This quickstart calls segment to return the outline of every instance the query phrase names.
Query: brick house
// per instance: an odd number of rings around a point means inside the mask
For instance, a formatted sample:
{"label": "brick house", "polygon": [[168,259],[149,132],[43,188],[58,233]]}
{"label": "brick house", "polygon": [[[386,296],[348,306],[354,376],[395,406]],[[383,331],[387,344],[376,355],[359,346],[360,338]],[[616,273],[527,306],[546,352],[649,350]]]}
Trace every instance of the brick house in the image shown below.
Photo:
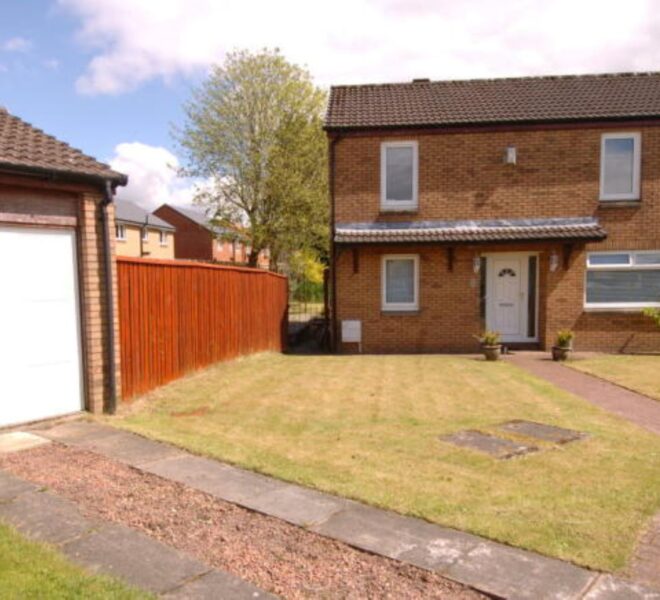
{"label": "brick house", "polygon": [[[249,256],[249,248],[241,241],[239,232],[220,227],[210,221],[204,210],[196,207],[185,207],[163,203],[153,214],[171,224],[176,228],[175,239],[175,257],[180,258],[246,264]],[[259,255],[258,266],[268,269],[269,263],[268,251],[264,251]]]}
{"label": "brick house", "polygon": [[344,86],[332,87],[325,127],[329,138],[333,258],[333,329],[339,350],[364,352],[473,351],[478,347],[474,335],[485,329],[499,330],[509,346],[549,348],[559,328],[576,330],[576,348],[620,352],[660,350],[660,332],[641,313],[642,306],[660,306],[660,73],[521,78]]}
{"label": "brick house", "polygon": [[175,228],[158,217],[135,204],[129,201],[117,199],[115,203],[115,228],[116,250],[118,256],[141,257],[171,259],[175,258],[174,238]]}
{"label": "brick house", "polygon": [[125,176],[10,114],[4,108],[0,113],[0,279],[0,399],[0,427],[77,412],[85,408],[94,412],[113,409],[119,388],[119,354],[116,306],[114,254],[115,250],[113,195],[116,187],[128,183]]}

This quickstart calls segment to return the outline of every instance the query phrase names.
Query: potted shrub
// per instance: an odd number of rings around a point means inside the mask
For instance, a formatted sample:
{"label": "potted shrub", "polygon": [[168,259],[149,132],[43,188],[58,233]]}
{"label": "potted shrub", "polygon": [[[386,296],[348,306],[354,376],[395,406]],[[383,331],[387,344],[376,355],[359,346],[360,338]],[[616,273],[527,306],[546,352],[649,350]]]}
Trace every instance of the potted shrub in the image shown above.
{"label": "potted shrub", "polygon": [[557,334],[556,343],[552,348],[552,357],[554,361],[565,361],[572,350],[572,343],[575,336],[574,332],[568,328],[564,330],[560,330]]}
{"label": "potted shrub", "polygon": [[502,347],[500,341],[501,336],[499,332],[486,330],[480,336],[476,336],[481,344],[481,349],[487,361],[497,361],[501,354],[501,349]]}

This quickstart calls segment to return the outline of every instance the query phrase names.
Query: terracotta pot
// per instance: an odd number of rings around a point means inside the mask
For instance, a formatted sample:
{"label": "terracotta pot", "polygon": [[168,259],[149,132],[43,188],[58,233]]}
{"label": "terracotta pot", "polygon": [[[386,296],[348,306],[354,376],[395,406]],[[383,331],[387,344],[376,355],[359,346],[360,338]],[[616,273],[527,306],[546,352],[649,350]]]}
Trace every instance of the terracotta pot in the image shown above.
{"label": "terracotta pot", "polygon": [[553,361],[565,361],[568,357],[572,349],[569,347],[552,346],[552,357]]}
{"label": "terracotta pot", "polygon": [[501,353],[501,348],[502,348],[501,344],[490,346],[482,345],[482,350],[487,361],[495,361],[499,360]]}

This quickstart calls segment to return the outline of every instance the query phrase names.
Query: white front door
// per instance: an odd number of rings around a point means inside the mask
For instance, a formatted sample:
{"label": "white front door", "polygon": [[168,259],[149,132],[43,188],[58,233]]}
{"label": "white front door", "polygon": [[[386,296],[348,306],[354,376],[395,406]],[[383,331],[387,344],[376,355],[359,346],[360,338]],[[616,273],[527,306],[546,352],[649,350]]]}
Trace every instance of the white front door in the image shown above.
{"label": "white front door", "polygon": [[0,427],[72,413],[82,410],[83,399],[75,233],[71,230],[6,227],[0,227]]}
{"label": "white front door", "polygon": [[[528,328],[530,316],[529,297],[529,277],[533,278],[532,283],[536,286],[536,273],[529,273],[530,254],[525,253],[515,254],[492,254],[487,257],[486,321],[487,329],[500,332],[503,342],[520,342],[536,340],[535,335],[530,336],[530,332],[535,332],[536,327]],[[535,318],[536,311],[533,309],[531,318]]]}

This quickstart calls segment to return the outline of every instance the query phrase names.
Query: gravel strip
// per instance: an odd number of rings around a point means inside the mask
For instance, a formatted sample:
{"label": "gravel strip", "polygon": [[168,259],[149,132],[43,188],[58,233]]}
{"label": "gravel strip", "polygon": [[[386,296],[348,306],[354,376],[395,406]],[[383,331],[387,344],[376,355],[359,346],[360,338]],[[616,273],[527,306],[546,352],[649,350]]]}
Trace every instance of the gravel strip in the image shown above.
{"label": "gravel strip", "polygon": [[55,492],[76,502],[87,514],[130,526],[218,568],[232,573],[264,589],[287,598],[458,598],[462,599],[483,598],[479,593],[424,570],[363,552],[271,517],[255,513],[179,484],[132,468],[94,453],[57,444],[0,456],[0,466],[18,476],[49,488]]}

